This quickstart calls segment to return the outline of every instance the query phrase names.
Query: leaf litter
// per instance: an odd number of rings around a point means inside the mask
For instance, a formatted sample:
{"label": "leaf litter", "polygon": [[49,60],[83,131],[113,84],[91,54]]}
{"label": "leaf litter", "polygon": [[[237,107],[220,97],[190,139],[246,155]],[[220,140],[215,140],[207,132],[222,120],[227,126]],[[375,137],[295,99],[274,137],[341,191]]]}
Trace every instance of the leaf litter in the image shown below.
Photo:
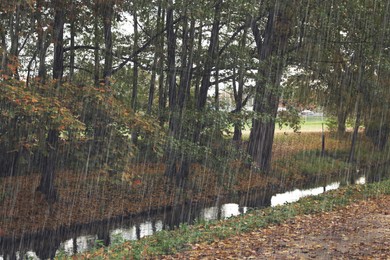
{"label": "leaf litter", "polygon": [[384,195],[379,197],[360,201],[332,211],[306,215],[300,215],[279,224],[247,233],[245,233],[209,243],[205,242],[191,245],[189,250],[174,255],[164,256],[160,259],[390,259],[390,195]]}

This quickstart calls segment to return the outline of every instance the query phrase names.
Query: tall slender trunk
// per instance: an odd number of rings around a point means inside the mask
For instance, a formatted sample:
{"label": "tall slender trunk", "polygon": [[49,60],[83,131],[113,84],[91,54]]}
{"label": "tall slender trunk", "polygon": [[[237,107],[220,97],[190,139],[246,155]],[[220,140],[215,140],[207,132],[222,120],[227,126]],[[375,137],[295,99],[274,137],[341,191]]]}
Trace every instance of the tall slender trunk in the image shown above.
{"label": "tall slender trunk", "polygon": [[[169,108],[170,112],[169,129],[169,135],[172,139],[176,134],[177,129],[176,120],[176,115],[175,115],[177,95],[176,90],[176,73],[175,60],[176,38],[174,30],[173,17],[173,2],[170,0],[167,10],[166,26],[167,28],[167,63],[168,73],[167,78],[169,98]],[[177,175],[176,160],[177,154],[172,142],[169,142],[169,146],[167,150],[167,163],[165,172],[165,176],[172,177]]]}
{"label": "tall slender trunk", "polygon": [[[199,111],[203,111],[205,108],[207,100],[207,95],[210,85],[210,80],[212,68],[216,65],[216,60],[218,53],[218,42],[220,26],[221,13],[223,0],[219,0],[215,5],[213,22],[208,50],[203,72],[201,82],[197,99],[196,108]],[[193,140],[197,144],[200,140],[201,131],[203,127],[201,124],[197,124],[194,131]]]}
{"label": "tall slender trunk", "polygon": [[[138,66],[139,68],[138,61],[138,55],[137,53],[134,57],[133,74],[133,86],[132,90],[131,107],[135,113],[137,110],[137,105],[138,85]],[[136,10],[133,11],[134,33],[133,31],[134,37],[134,50],[138,49],[138,37],[139,39],[138,30],[138,21],[137,14]],[[132,143],[136,145],[138,140],[138,136],[137,129],[134,129],[132,133]]]}
{"label": "tall slender trunk", "polygon": [[[181,57],[182,62],[181,67],[180,82],[178,94],[178,102],[179,120],[178,124],[181,129],[178,133],[176,138],[180,140],[184,140],[188,135],[188,130],[184,124],[183,126],[183,117],[185,117],[186,107],[188,103],[189,99],[189,93],[191,78],[191,72],[193,65],[193,51],[194,45],[195,23],[194,19],[191,20],[190,27],[188,30],[187,19],[186,17],[183,21],[183,35]],[[180,156],[180,163],[179,170],[177,176],[177,182],[184,188],[186,184],[186,180],[189,175],[190,167],[190,159],[187,154],[182,152]]]}
{"label": "tall slender trunk", "polygon": [[[238,74],[238,88],[236,91],[236,84],[233,84],[234,95],[235,105],[235,111],[236,113],[240,113],[242,111],[243,103],[244,78],[245,68],[245,64],[241,63],[239,63]],[[240,143],[241,142],[242,134],[242,127],[241,123],[235,123],[234,126],[234,130],[233,141]],[[246,47],[247,32],[247,28],[245,28],[240,42],[240,48],[242,49]],[[235,74],[234,70],[232,74]]]}
{"label": "tall slender trunk", "polygon": [[95,3],[94,18],[94,83],[95,87],[99,87],[100,73],[100,67],[99,62],[100,64],[99,49],[99,39],[100,41],[99,32],[99,21],[98,17],[99,11],[99,7],[98,3]]}
{"label": "tall slender trunk", "polygon": [[156,70],[157,70],[158,55],[157,51],[155,51],[153,59],[152,68],[152,72],[149,87],[148,101],[147,108],[147,114],[151,114],[153,106],[153,102],[155,94],[155,89],[157,74]]}
{"label": "tall slender trunk", "polygon": [[103,10],[101,10],[103,13],[103,30],[104,34],[105,52],[105,59],[103,73],[104,82],[106,87],[111,85],[112,67],[113,63],[112,42],[112,22],[114,9],[113,11],[114,4],[112,0],[104,2],[103,6]]}
{"label": "tall slender trunk", "polygon": [[76,10],[75,9],[75,5],[74,0],[71,1],[70,14],[70,40],[70,53],[69,74],[68,81],[71,82],[72,82],[74,77],[75,63],[75,48],[74,50],[75,44],[75,36],[76,32],[75,21],[76,18],[75,15]]}
{"label": "tall slender trunk", "polygon": [[[2,20],[0,24],[1,26],[0,30],[1,44],[1,51],[2,49],[1,57],[0,70],[4,71],[5,67],[6,69],[7,55],[7,50],[6,33],[5,26],[3,26],[3,22]],[[1,18],[3,19],[2,15]]]}
{"label": "tall slender trunk", "polygon": [[215,62],[216,56],[218,52],[217,48],[220,26],[220,20],[222,5],[223,0],[219,0],[215,6],[214,16],[211,34],[210,41],[208,49],[207,56],[204,66],[201,83],[199,91],[199,96],[197,100],[197,109],[201,111],[205,108],[206,103],[207,99],[207,93],[210,86],[210,80],[212,68],[215,66]]}
{"label": "tall slender trunk", "polygon": [[[203,42],[202,31],[203,25],[202,21],[200,21],[199,32],[199,36],[197,40],[197,51],[198,55],[196,56],[196,60],[198,60],[197,67],[199,71],[201,67],[201,63],[200,54],[202,51],[202,40]],[[197,76],[195,82],[194,101],[198,100],[199,94],[200,85],[201,77],[199,76]]]}
{"label": "tall slender trunk", "polygon": [[[138,110],[137,109],[137,104],[138,84],[138,69],[139,65],[138,64],[138,54],[135,54],[133,60],[134,60],[133,69],[132,95],[131,100],[131,106],[134,111]],[[139,38],[138,31],[138,22],[136,10],[134,10],[133,15],[133,21],[134,25],[133,27],[134,33],[133,31],[134,39],[134,50],[138,49],[138,36]]]}
{"label": "tall slender trunk", "polygon": [[[171,138],[180,142],[188,139],[189,134],[188,133],[189,129],[183,123],[183,119],[186,115],[186,109],[188,101],[188,96],[191,78],[190,77],[193,64],[193,41],[195,29],[195,21],[191,19],[190,28],[188,28],[188,22],[187,11],[186,8],[183,12],[182,27],[182,42],[180,59],[181,63],[180,68],[180,80],[177,91],[174,92],[175,97],[171,99],[173,103],[170,103],[170,111],[169,134]],[[183,189],[186,187],[186,181],[189,174],[190,163],[190,159],[185,151],[181,151],[174,147],[169,147],[168,160],[166,171],[166,175],[170,177],[175,177],[176,184]]]}
{"label": "tall slender trunk", "polygon": [[[152,67],[152,73],[149,88],[149,92],[147,110],[147,114],[151,114],[152,110],[156,83],[157,73],[159,54],[159,49],[158,44],[160,40],[160,36],[159,35],[154,42],[154,55]],[[157,18],[157,31],[160,31],[162,26],[162,19],[163,21],[162,15],[162,11],[161,0],[158,7]]]}
{"label": "tall slender trunk", "polygon": [[19,79],[18,67],[19,65],[19,45],[20,23],[20,14],[21,10],[20,3],[17,3],[15,12],[11,17],[11,21],[10,23],[11,27],[10,34],[11,42],[9,61],[8,61],[11,66],[12,64],[12,70],[8,73],[13,76],[17,79]]}
{"label": "tall slender trunk", "polygon": [[[165,37],[160,36],[159,38],[158,55],[158,73],[159,77],[158,82],[158,96],[159,94],[158,103],[158,112],[159,122],[162,127],[166,121],[165,117],[165,113],[167,98],[167,89],[165,84],[164,69],[165,60],[164,47],[164,43],[165,43],[164,39]],[[162,8],[161,19],[161,27],[162,27],[165,21],[166,12],[164,8]],[[162,0],[160,3],[161,7],[162,5]]]}
{"label": "tall slender trunk", "polygon": [[39,63],[38,68],[38,74],[39,82],[43,85],[46,81],[47,74],[46,71],[46,52],[49,45],[49,41],[47,39],[48,34],[47,30],[44,30],[44,26],[42,20],[42,7],[43,3],[42,0],[37,0],[36,6],[36,10],[37,32],[37,46]]}
{"label": "tall slender trunk", "polygon": [[218,65],[216,65],[215,76],[215,94],[214,98],[215,108],[216,111],[219,111],[220,107],[220,102],[219,91],[220,93],[219,86],[219,70]]}
{"label": "tall slender trunk", "polygon": [[57,80],[58,82],[57,88],[58,87],[61,80],[62,80],[63,74],[63,68],[64,48],[63,35],[65,18],[65,14],[62,5],[59,0],[52,0],[54,1],[56,10],[55,9],[54,26],[53,30],[54,48],[53,73],[53,79]]}

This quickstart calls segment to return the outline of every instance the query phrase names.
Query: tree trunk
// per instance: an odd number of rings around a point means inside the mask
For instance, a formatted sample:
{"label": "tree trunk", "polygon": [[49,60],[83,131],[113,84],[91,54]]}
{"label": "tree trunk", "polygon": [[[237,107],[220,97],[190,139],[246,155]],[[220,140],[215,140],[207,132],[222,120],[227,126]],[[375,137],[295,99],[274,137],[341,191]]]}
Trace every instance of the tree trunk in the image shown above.
{"label": "tree trunk", "polygon": [[[357,90],[357,97],[355,105],[356,117],[354,129],[352,137],[350,150],[348,158],[348,163],[349,163],[353,162],[356,143],[357,142],[358,132],[360,125],[361,111],[361,107],[360,102],[363,85],[362,81],[365,68],[365,66],[364,62],[360,61],[361,63],[359,67],[358,77],[357,82],[358,85]],[[360,59],[362,59],[362,55],[360,53]]]}
{"label": "tree trunk", "polygon": [[99,7],[98,3],[95,3],[95,7],[94,14],[95,14],[94,21],[94,83],[95,87],[99,87],[100,73],[100,67],[99,62],[100,64],[99,49],[99,39],[100,41],[99,32],[99,21],[98,17],[99,11]]}
{"label": "tree trunk", "polygon": [[55,187],[56,167],[57,157],[57,153],[59,138],[59,132],[56,130],[49,130],[48,135],[46,141],[46,145],[47,155],[43,159],[43,163],[42,174],[39,186],[37,190],[44,194],[48,202],[53,203],[57,201],[58,197],[57,192]]}
{"label": "tree trunk", "polygon": [[[180,81],[177,92],[174,88],[174,93],[175,97],[170,98],[171,102],[170,103],[170,115],[169,134],[171,138],[180,142],[188,140],[189,132],[188,126],[183,124],[183,119],[186,115],[186,109],[188,101],[188,96],[191,78],[190,77],[193,64],[193,41],[195,29],[195,22],[193,19],[189,29],[188,26],[187,10],[183,10],[183,20],[182,39],[180,75]],[[175,177],[176,184],[183,189],[186,185],[186,181],[189,174],[190,160],[186,151],[179,151],[176,147],[170,146],[168,161],[166,169],[166,175],[170,177]],[[168,39],[173,35],[168,34]],[[166,20],[169,21],[170,18]]]}
{"label": "tree trunk", "polygon": [[47,35],[48,34],[47,30],[44,30],[44,26],[42,22],[42,0],[37,0],[36,9],[37,32],[37,46],[39,62],[38,69],[38,74],[39,82],[43,85],[46,81],[47,74],[46,69],[46,54],[49,43]]}
{"label": "tree trunk", "polygon": [[[185,117],[186,105],[187,107],[189,96],[189,91],[191,79],[190,77],[193,64],[193,52],[195,28],[195,19],[191,20],[190,28],[188,30],[187,19],[186,16],[183,20],[183,35],[181,57],[181,67],[180,82],[178,94],[178,107],[179,117],[177,122],[180,128],[177,134],[176,139],[181,140],[185,140],[188,136],[188,130],[187,126],[183,125],[183,117]],[[182,152],[179,159],[180,163],[179,170],[177,176],[177,183],[183,187],[186,185],[186,180],[189,176],[190,164],[190,159],[187,154]]]}
{"label": "tree trunk", "polygon": [[[40,183],[37,189],[45,195],[48,202],[52,203],[56,201],[58,197],[55,186],[55,179],[57,159],[57,153],[59,138],[59,131],[55,129],[50,129],[47,134],[46,145],[47,154],[44,158],[43,163],[42,175]],[[56,87],[60,87],[63,71],[63,35],[65,16],[64,9],[60,0],[53,0],[52,3],[55,9],[54,25],[53,30],[54,53],[53,68],[53,79],[57,81]]]}
{"label": "tree trunk", "polygon": [[11,23],[10,21],[11,26],[10,35],[11,39],[10,56],[8,57],[8,61],[11,66],[12,64],[12,69],[13,70],[9,71],[9,75],[13,76],[17,79],[19,79],[18,67],[19,61],[19,45],[20,23],[20,14],[21,10],[20,3],[17,3],[16,8],[14,15],[11,15]]}
{"label": "tree trunk", "polygon": [[[198,60],[197,67],[199,69],[200,69],[202,65],[201,64],[200,54],[202,51],[202,43],[203,39],[202,35],[203,35],[202,31],[203,25],[202,21],[200,21],[199,31],[198,36],[199,34],[199,38],[197,40],[197,52],[199,53],[196,58],[197,62]],[[195,84],[194,98],[195,102],[198,100],[199,94],[200,85],[201,77],[197,75],[194,86]]]}
{"label": "tree trunk", "polygon": [[[158,96],[159,94],[158,103],[158,112],[159,122],[162,127],[166,121],[165,116],[165,111],[167,99],[167,90],[165,85],[164,68],[164,63],[165,58],[164,51],[164,37],[160,36],[159,38],[158,55],[158,73],[159,77],[158,84]],[[161,18],[161,27],[164,23],[165,17],[165,9],[162,9]],[[162,6],[162,2],[160,2],[161,7]]]}
{"label": "tree trunk", "polygon": [[[269,12],[266,27],[262,37],[255,21],[251,23],[252,30],[256,43],[260,64],[259,70],[260,76],[257,82],[254,103],[254,111],[258,113],[262,117],[253,119],[249,142],[247,150],[253,161],[254,167],[264,172],[270,171],[273,140],[274,139],[275,121],[279,101],[280,83],[284,66],[284,53],[287,46],[289,34],[289,29],[292,25],[286,11],[288,8],[283,9],[279,6],[277,12],[271,8]],[[265,118],[261,118],[265,115]]]}
{"label": "tree trunk", "polygon": [[[138,66],[139,68],[138,61],[138,54],[134,54],[133,75],[133,86],[132,90],[131,107],[133,109],[133,113],[137,111],[137,105],[138,85]],[[139,39],[138,30],[138,23],[137,14],[136,10],[133,10],[133,14],[134,30],[133,35],[134,33],[134,50],[138,49],[138,37]],[[132,133],[132,141],[134,145],[137,145],[138,138],[138,134],[136,128]]]}
{"label": "tree trunk", "polygon": [[114,4],[111,0],[109,1],[104,2],[103,7],[102,5],[103,10],[101,10],[103,13],[103,30],[104,34],[105,50],[105,57],[104,68],[103,72],[104,82],[106,87],[111,85],[112,67],[113,62],[112,43],[112,25],[113,11]]}
{"label": "tree trunk", "polygon": [[[168,51],[167,61],[168,73],[167,78],[169,98],[170,119],[169,124],[169,136],[172,140],[176,135],[177,130],[177,125],[176,118],[177,120],[176,109],[176,102],[177,98],[176,89],[176,75],[175,60],[176,38],[174,30],[173,17],[173,4],[170,0],[167,10],[166,26],[167,28],[167,53]],[[177,169],[176,164],[177,152],[175,148],[176,147],[172,147],[173,143],[169,142],[169,146],[167,150],[167,163],[165,173],[165,175],[171,178],[177,175]]]}
{"label": "tree trunk", "polygon": [[346,128],[346,122],[347,114],[342,107],[339,107],[339,110],[337,114],[337,132],[339,136],[343,136],[345,134]]}
{"label": "tree trunk", "polygon": [[[147,114],[151,114],[152,110],[154,97],[155,89],[157,74],[157,65],[159,57],[159,49],[158,45],[161,37],[161,35],[154,40],[154,55],[152,67],[152,73],[149,88],[149,92],[147,110]],[[159,3],[157,15],[157,31],[161,31],[163,17],[162,19],[162,11],[161,0]]]}
{"label": "tree trunk", "polygon": [[[196,109],[200,112],[204,110],[206,105],[207,99],[207,95],[210,85],[210,80],[212,68],[215,66],[218,53],[218,42],[220,26],[220,22],[222,5],[223,1],[219,0],[215,6],[213,22],[209,45],[206,60],[204,65],[204,69],[202,75],[201,83],[196,103]],[[200,137],[203,126],[200,124],[196,124],[193,137],[193,141],[196,143],[200,142]]]}
{"label": "tree trunk", "polygon": [[[1,51],[2,49],[1,57],[0,70],[4,71],[6,67],[7,59],[7,50],[6,33],[5,27],[2,20],[0,24],[1,26],[0,30],[1,44]],[[1,15],[0,17],[3,19],[3,18]]]}
{"label": "tree trunk", "polygon": [[158,53],[156,52],[155,51],[152,66],[152,71],[151,78],[149,86],[148,102],[147,107],[147,114],[151,114],[153,106],[153,102],[155,94],[155,89],[157,74],[156,69],[157,71]]}
{"label": "tree trunk", "polygon": [[354,130],[352,136],[350,150],[348,158],[348,163],[349,163],[353,162],[354,158],[355,147],[356,145],[360,123],[360,118],[361,116],[359,102],[359,97],[358,97],[355,108],[356,112],[356,116]]}
{"label": "tree trunk", "polygon": [[[236,113],[240,113],[242,111],[243,103],[244,78],[245,68],[245,64],[239,63],[238,82],[238,88],[236,91],[236,84],[234,79],[233,82],[234,98],[235,102],[235,111]],[[235,123],[234,126],[234,130],[233,141],[238,142],[236,143],[241,143],[242,133],[242,123]],[[240,48],[242,49],[246,47],[247,29],[245,27],[244,32],[242,38],[241,37]],[[233,70],[233,74],[235,74],[235,70]]]}
{"label": "tree trunk", "polygon": [[63,64],[64,52],[63,40],[63,36],[65,17],[64,11],[62,5],[62,3],[58,0],[52,0],[55,4],[55,9],[54,26],[53,30],[54,48],[53,72],[53,79],[57,80],[58,81],[57,88],[62,79],[64,66],[63,68]]}
{"label": "tree trunk", "polygon": [[216,63],[215,62],[216,56],[218,52],[217,48],[218,42],[219,33],[220,25],[220,20],[222,4],[223,0],[219,0],[215,5],[215,9],[213,23],[208,51],[206,61],[204,65],[204,69],[203,71],[201,83],[199,91],[199,96],[197,100],[197,109],[200,111],[204,109],[206,104],[208,90],[210,86],[210,82],[211,72]]}
{"label": "tree trunk", "polygon": [[70,10],[71,8],[70,15],[71,19],[70,24],[70,59],[69,68],[70,66],[69,73],[68,82],[73,82],[75,66],[75,48],[74,50],[75,44],[75,36],[76,32],[75,21],[76,17],[74,16],[76,15],[75,12],[76,12],[74,0],[72,0]]}

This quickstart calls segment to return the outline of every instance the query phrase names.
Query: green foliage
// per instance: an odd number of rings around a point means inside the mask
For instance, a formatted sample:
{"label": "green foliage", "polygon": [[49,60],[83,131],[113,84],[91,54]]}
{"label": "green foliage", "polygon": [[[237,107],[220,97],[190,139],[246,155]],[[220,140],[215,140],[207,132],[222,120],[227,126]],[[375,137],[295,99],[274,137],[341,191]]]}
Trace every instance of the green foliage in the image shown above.
{"label": "green foliage", "polygon": [[280,129],[284,126],[292,128],[294,132],[298,132],[299,131],[301,127],[302,121],[303,120],[299,113],[298,109],[292,106],[288,106],[286,110],[284,111],[280,111],[276,120],[278,124]]}
{"label": "green foliage", "polygon": [[[47,147],[45,143],[47,131],[54,128],[60,132],[60,153],[66,152],[67,156],[62,156],[63,160],[67,160],[66,165],[74,167],[83,167],[89,160],[89,167],[101,167],[106,164],[118,170],[123,169],[130,159],[134,157],[136,150],[131,139],[131,133],[135,128],[141,136],[157,137],[159,127],[153,118],[148,118],[134,113],[120,101],[114,97],[109,89],[99,88],[91,86],[81,86],[69,84],[63,84],[58,90],[54,86],[55,82],[46,85],[36,84],[27,88],[23,82],[12,80],[0,82],[0,146],[7,156],[1,156],[0,161],[1,168],[4,172],[8,172],[17,165],[22,170],[23,163],[33,160],[32,164],[37,166],[40,154],[45,154]],[[159,142],[155,142],[153,146],[158,146]],[[73,150],[72,154],[66,151]]]}
{"label": "green foliage", "polygon": [[338,123],[336,118],[331,116],[330,116],[326,118],[325,124],[328,130],[329,131],[333,133],[337,132]]}

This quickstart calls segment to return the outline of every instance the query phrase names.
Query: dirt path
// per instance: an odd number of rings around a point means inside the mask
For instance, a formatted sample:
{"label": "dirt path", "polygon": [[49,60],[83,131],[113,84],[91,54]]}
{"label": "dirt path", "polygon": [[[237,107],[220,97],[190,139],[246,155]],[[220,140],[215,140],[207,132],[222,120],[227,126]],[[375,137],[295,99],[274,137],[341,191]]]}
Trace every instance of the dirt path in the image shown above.
{"label": "dirt path", "polygon": [[192,245],[192,250],[173,256],[168,256],[163,259],[390,259],[390,196],[383,197],[359,202],[332,212],[312,215],[299,216],[285,223],[227,239],[208,244],[204,243]]}

